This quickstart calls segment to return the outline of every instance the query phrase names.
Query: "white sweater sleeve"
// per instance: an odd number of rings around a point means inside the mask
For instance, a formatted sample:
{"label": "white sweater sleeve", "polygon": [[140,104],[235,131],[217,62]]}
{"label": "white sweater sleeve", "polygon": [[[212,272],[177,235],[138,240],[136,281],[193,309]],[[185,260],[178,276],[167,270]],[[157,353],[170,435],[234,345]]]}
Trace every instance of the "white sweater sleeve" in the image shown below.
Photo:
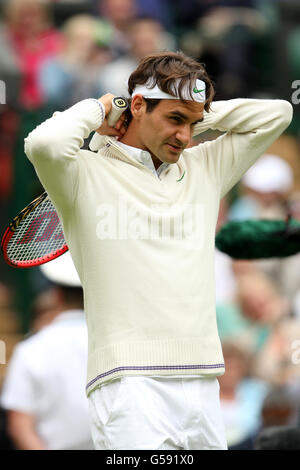
{"label": "white sweater sleeve", "polygon": [[208,169],[220,187],[222,197],[234,186],[249,168],[285,130],[292,120],[292,106],[288,101],[279,100],[233,99],[235,100],[213,102],[210,112],[204,114],[204,120],[195,126],[194,135],[199,134],[209,129],[218,130],[226,133],[215,140],[201,144],[192,150],[193,154],[203,157],[204,152]]}
{"label": "white sweater sleeve", "polygon": [[73,203],[76,192],[78,173],[78,162],[76,157],[83,144],[84,139],[88,137],[90,133],[100,127],[103,122],[105,113],[103,105],[97,100],[91,99],[86,99],[76,104],[65,111],[54,113],[52,117],[48,119],[32,131],[25,140],[25,153],[34,166],[40,180],[54,202],[59,208],[70,207]]}

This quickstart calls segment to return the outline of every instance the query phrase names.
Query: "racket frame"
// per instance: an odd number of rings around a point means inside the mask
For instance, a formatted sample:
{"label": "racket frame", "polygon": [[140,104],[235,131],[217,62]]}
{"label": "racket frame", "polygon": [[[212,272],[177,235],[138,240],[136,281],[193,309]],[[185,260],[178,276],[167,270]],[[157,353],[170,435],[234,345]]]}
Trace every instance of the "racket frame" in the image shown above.
{"label": "racket frame", "polygon": [[66,244],[61,248],[56,250],[52,253],[33,259],[35,260],[19,261],[15,262],[11,260],[7,254],[7,248],[10,241],[16,230],[22,221],[44,201],[48,196],[47,192],[43,192],[41,195],[36,198],[30,203],[16,216],[13,219],[9,224],[2,238],[1,247],[4,259],[6,263],[13,267],[22,268],[28,268],[40,265],[50,261],[60,256],[68,250],[68,246]]}

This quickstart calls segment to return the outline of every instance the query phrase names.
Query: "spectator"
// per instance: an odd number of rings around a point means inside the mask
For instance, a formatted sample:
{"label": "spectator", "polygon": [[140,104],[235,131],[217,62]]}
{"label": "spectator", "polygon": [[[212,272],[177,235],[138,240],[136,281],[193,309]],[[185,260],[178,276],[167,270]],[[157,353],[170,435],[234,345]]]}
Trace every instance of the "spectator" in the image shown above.
{"label": "spectator", "polygon": [[[238,444],[231,447],[231,450],[275,450],[274,444],[279,445],[278,440],[272,439],[272,445],[269,439],[266,439],[262,436],[272,436],[276,426],[276,434],[280,434],[280,428],[285,435],[288,428],[294,428],[297,424],[297,418],[299,411],[299,395],[297,395],[286,385],[283,386],[277,386],[270,388],[264,399],[261,411],[261,426],[259,430]],[[293,438],[290,442],[290,446],[294,446],[295,441]],[[283,440],[286,444],[286,439]]]}
{"label": "spectator", "polygon": [[[35,111],[43,105],[44,99],[37,78],[40,65],[46,58],[57,53],[61,44],[59,32],[51,26],[50,11],[45,0],[6,0],[3,6],[3,16],[0,25],[0,80],[6,84],[6,105],[0,104],[0,200],[1,218],[8,217],[7,209],[2,206],[2,199],[7,205],[7,199],[13,197],[13,185],[16,178],[16,163],[18,150],[23,156],[23,139],[19,145],[23,126],[27,126],[27,120],[22,111]],[[30,178],[28,173],[22,168],[22,176],[27,182]],[[21,192],[22,184],[19,180],[17,186]],[[28,194],[22,194],[23,201],[27,199]],[[16,201],[15,207],[20,207]],[[38,124],[35,120],[34,125]]]}
{"label": "spectator", "polygon": [[112,37],[110,47],[112,55],[114,59],[126,53],[130,50],[130,46],[127,34],[128,27],[131,22],[137,15],[137,5],[136,0],[101,0],[99,3],[99,13],[101,17],[103,17],[110,26],[112,30]]}
{"label": "spectator", "polygon": [[251,355],[247,349],[237,342],[230,341],[222,343],[223,352],[225,361],[225,374],[219,378],[220,390],[221,409],[225,426],[228,447],[235,445],[257,432],[261,425],[260,418],[260,414],[263,401],[269,389],[267,382],[254,378],[249,375]]}
{"label": "spectator", "polygon": [[137,0],[138,16],[148,16],[150,15],[162,24],[163,24],[165,28],[169,29],[174,26],[174,0]]}
{"label": "spectator", "polygon": [[44,60],[52,56],[57,54],[61,47],[61,34],[51,26],[51,19],[50,10],[46,0],[42,1],[38,0],[8,0],[5,4],[4,13],[5,22],[2,28],[2,33],[5,42],[0,42],[6,46],[5,55],[10,55],[14,64],[18,67],[21,78],[20,92],[18,98],[18,104],[25,109],[31,110],[40,107],[44,101],[43,95],[38,83],[38,75],[39,69]]}
{"label": "spectator", "polygon": [[[277,219],[282,220],[286,219],[290,210],[289,203],[289,196],[292,190],[294,177],[291,167],[285,160],[278,156],[266,154],[259,159],[255,164],[245,175],[242,180],[241,191],[241,195],[231,207],[229,211],[229,218],[234,220],[255,219]],[[300,288],[300,279],[298,274],[300,267],[300,255],[296,255],[291,257],[264,259],[255,262],[256,267],[272,279],[281,295],[287,298],[292,303],[297,292]]]}
{"label": "spectator", "polygon": [[291,168],[287,162],[278,156],[274,155],[265,154],[247,171],[241,181],[241,186],[242,194],[233,205],[230,210],[229,218],[235,220],[240,220],[252,218],[269,218],[273,219],[280,218],[285,218],[287,214],[287,203],[288,197],[293,185],[293,173]]}
{"label": "spectator", "polygon": [[111,93],[117,95],[121,95],[128,96],[127,83],[129,76],[136,67],[138,63],[144,56],[170,47],[171,36],[166,33],[160,23],[156,20],[150,17],[142,17],[132,20],[129,26],[127,35],[130,47],[128,53],[109,64],[102,70],[99,83],[100,88],[103,93]]}
{"label": "spectator", "polygon": [[76,15],[67,20],[62,29],[64,38],[63,48],[57,56],[47,59],[41,67],[39,77],[41,88],[47,102],[53,104],[56,109],[63,109],[70,106],[76,102],[86,98],[94,97],[98,98],[98,77],[102,67],[109,59],[109,55],[107,47],[98,47],[96,41],[100,33],[101,24],[98,24],[94,17],[87,15]]}
{"label": "spectator", "polygon": [[204,53],[209,53],[214,61],[217,74],[216,83],[219,95],[223,99],[237,98],[241,96],[246,96],[255,91],[255,87],[253,85],[255,77],[253,67],[253,54],[254,38],[264,32],[266,26],[263,17],[255,8],[253,2],[248,2],[248,6],[245,1],[238,0],[230,3],[218,0],[211,2],[210,8],[203,17],[198,20],[198,29],[200,37],[203,41]]}
{"label": "spectator", "polygon": [[39,293],[35,299],[33,307],[33,317],[31,322],[30,333],[32,334],[36,333],[46,326],[50,324],[55,318],[59,313],[57,301],[56,302],[55,288],[51,287]]}
{"label": "spectator", "polygon": [[254,6],[254,0],[189,0],[189,2],[182,2],[182,0],[173,0],[173,6],[176,16],[177,23],[181,22],[185,24],[187,28],[191,28],[195,23],[199,17],[202,17],[207,14],[211,11],[219,7],[242,7],[240,6],[251,8]]}
{"label": "spectator", "polygon": [[55,283],[55,296],[59,313],[50,325],[44,327],[16,347],[8,367],[8,371],[4,384],[2,396],[2,405],[8,412],[8,431],[18,449],[39,450],[45,449],[54,450],[87,450],[93,448],[90,434],[88,418],[88,407],[84,389],[86,374],[87,350],[87,335],[85,318],[82,310],[83,298],[79,279],[74,267],[69,252],[61,257],[42,266],[42,270],[49,280]]}
{"label": "spectator", "polygon": [[219,99],[231,99],[246,95],[254,91],[255,78],[255,71],[253,65],[253,50],[256,37],[265,31],[266,25],[263,17],[257,9],[254,0],[192,0],[183,6],[182,2],[177,2],[175,9],[177,13],[177,18],[181,20],[181,24],[186,22],[186,29],[182,32],[180,41],[184,50],[187,54],[197,54],[198,59],[207,64],[208,68],[215,78],[217,91]]}
{"label": "spectator", "polygon": [[297,419],[299,411],[299,396],[296,396],[287,385],[281,385],[279,386],[275,386],[271,388],[264,400],[262,408],[262,429],[268,428],[274,426],[282,426],[291,425],[295,426],[297,423]]}
{"label": "spectator", "polygon": [[255,352],[259,351],[265,343],[271,332],[281,319],[287,315],[289,311],[289,307],[285,299],[280,296],[270,279],[250,264],[250,268],[246,266],[246,271],[237,276],[237,294],[236,303],[217,305],[217,317],[219,332],[222,341],[239,338],[251,351]]}
{"label": "spectator", "polygon": [[299,356],[300,320],[288,317],[281,320],[272,331],[262,347],[258,352],[253,363],[253,372],[256,376],[264,378],[274,385],[284,385],[296,380],[300,380]]}
{"label": "spectator", "polygon": [[300,450],[300,429],[292,426],[273,426],[263,430],[257,437],[255,441],[255,445],[254,450]]}
{"label": "spectator", "polygon": [[17,58],[12,49],[12,45],[9,36],[7,26],[3,21],[0,24],[0,45],[1,43],[0,52],[0,78],[5,85],[5,99],[3,103],[1,98],[1,114],[3,113],[3,109],[5,104],[7,104],[15,108],[19,107],[19,98],[21,82],[21,72]]}
{"label": "spectator", "polygon": [[[8,201],[12,195],[13,173],[13,163],[12,158],[19,121],[19,115],[13,107],[6,105],[0,106],[0,139],[1,143],[0,150],[0,215],[4,214],[2,226],[4,226],[4,220],[7,220],[6,207]],[[7,88],[10,94],[6,99],[13,103],[12,95],[16,94],[16,90],[13,90],[8,87]],[[9,77],[5,77],[5,83],[11,83]],[[0,69],[1,67],[1,57],[0,59]]]}

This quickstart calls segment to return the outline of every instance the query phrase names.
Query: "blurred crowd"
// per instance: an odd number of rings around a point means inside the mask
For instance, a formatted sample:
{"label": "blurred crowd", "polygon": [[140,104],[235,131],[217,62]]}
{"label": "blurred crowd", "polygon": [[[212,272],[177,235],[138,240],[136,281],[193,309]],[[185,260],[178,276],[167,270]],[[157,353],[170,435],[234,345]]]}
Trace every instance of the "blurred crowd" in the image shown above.
{"label": "blurred crowd", "polygon": [[[127,96],[126,80],[144,54],[163,50],[181,50],[205,65],[216,86],[216,99],[255,98],[265,97],[291,99],[293,82],[300,80],[299,25],[300,5],[293,0],[110,0],[0,0],[0,81],[5,84],[5,96],[0,96],[0,226],[3,234],[7,221],[43,190],[30,164],[24,156],[23,142],[26,135],[56,110],[62,110],[85,98],[98,97],[107,92]],[[300,401],[300,254],[291,257],[252,261],[235,261],[216,249],[215,258],[217,319],[227,372],[220,379],[221,402],[229,449],[265,449],[266,443],[278,438],[278,433],[299,449]],[[288,214],[300,221],[300,120],[298,106],[294,103],[295,118],[289,129],[246,174],[241,182],[221,203],[217,231],[229,220],[270,219],[286,219]],[[36,267],[19,273],[0,262],[0,322],[14,317],[17,343],[27,335],[31,338],[49,328],[61,307],[48,283]],[[24,443],[15,437],[13,425],[7,426],[7,414],[3,408],[0,412],[0,448],[20,448]],[[9,368],[0,363],[0,389]],[[213,132],[200,136],[201,141],[217,137]],[[13,358],[15,348],[7,348],[7,355]],[[0,323],[0,341],[4,334]],[[295,431],[295,438],[285,438]],[[266,437],[260,437],[268,429]]]}

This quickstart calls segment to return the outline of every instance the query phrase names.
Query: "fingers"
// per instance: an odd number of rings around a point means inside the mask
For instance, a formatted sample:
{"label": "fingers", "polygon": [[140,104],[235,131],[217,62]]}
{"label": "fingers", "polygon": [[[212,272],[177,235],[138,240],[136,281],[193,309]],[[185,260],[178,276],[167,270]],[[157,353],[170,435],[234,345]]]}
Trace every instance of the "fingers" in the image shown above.
{"label": "fingers", "polygon": [[101,135],[111,136],[118,137],[122,137],[123,133],[116,129],[112,127],[106,126],[101,126],[101,128],[97,129],[96,132],[97,132]]}
{"label": "fingers", "polygon": [[124,123],[125,123],[125,113],[123,113],[117,122],[114,127],[122,136],[125,134],[126,130]]}
{"label": "fingers", "polygon": [[106,112],[106,116],[101,128],[98,129],[97,132],[102,135],[112,136],[120,138],[125,134],[126,130],[124,123],[125,123],[125,113],[122,114],[114,126],[108,126],[108,115],[111,109],[112,105],[112,100],[115,96],[109,93],[102,96],[99,100],[104,104]]}
{"label": "fingers", "polygon": [[114,97],[114,95],[110,93],[107,93],[99,98],[99,101],[104,105],[105,109],[105,115],[107,116],[111,110],[112,106],[112,101]]}
{"label": "fingers", "polygon": [[121,138],[125,134],[126,130],[123,126],[120,130],[114,128],[108,127],[106,132],[105,135],[108,135],[117,137]]}
{"label": "fingers", "polygon": [[114,127],[119,130],[120,129],[121,129],[124,124],[125,118],[125,113],[123,113],[120,117],[116,123]]}
{"label": "fingers", "polygon": [[[121,137],[125,134],[126,130],[124,123],[125,123],[125,113],[123,113],[120,117],[116,123],[113,127],[109,127],[109,131],[116,131],[118,136]],[[115,133],[114,135],[116,135]]]}
{"label": "fingers", "polygon": [[118,137],[120,138],[125,134],[126,130],[124,126],[119,129],[114,128],[116,127],[111,127],[106,124],[108,123],[104,123],[97,131],[99,134],[104,135],[116,137]]}

